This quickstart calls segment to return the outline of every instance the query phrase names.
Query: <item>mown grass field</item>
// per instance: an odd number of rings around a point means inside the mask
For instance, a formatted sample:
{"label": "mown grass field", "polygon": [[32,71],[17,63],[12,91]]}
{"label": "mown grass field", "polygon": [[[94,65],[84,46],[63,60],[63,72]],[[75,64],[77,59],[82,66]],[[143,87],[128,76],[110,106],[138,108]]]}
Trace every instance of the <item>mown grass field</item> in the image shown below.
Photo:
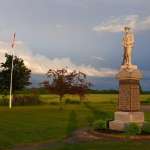
{"label": "mown grass field", "polygon": [[[8,107],[0,106],[0,149],[5,150],[5,149],[14,147],[19,144],[24,144],[29,143],[47,141],[45,140],[59,141],[51,150],[60,149],[68,150],[81,149],[91,150],[108,149],[128,150],[141,149],[146,150],[150,149],[150,142],[118,142],[108,141],[110,142],[102,141],[98,141],[86,143],[70,144],[66,144],[62,142],[63,138],[65,137],[75,130],[80,128],[84,128],[89,126],[91,121],[102,118],[105,119],[113,119],[113,113],[116,109],[117,95],[113,94],[91,94],[87,96],[86,103],[76,104],[63,104],[63,110],[59,109],[58,101],[58,97],[54,95],[40,95],[40,98],[47,103],[46,105],[30,106],[21,106],[13,107],[12,110],[9,110]],[[150,95],[142,95],[141,100],[147,103],[150,99]],[[79,101],[77,96],[67,95],[64,99],[70,99]],[[145,113],[146,120],[150,120],[150,112]],[[44,150],[49,150],[45,148]]]}

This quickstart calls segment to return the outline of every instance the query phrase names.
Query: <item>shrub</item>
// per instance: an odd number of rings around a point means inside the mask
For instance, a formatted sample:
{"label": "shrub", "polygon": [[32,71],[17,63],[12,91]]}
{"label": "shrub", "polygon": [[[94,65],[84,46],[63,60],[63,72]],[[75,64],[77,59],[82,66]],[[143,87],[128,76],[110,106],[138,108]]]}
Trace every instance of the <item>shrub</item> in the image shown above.
{"label": "shrub", "polygon": [[8,96],[3,95],[1,99],[0,100],[0,105],[4,106],[8,105],[9,101],[10,100],[6,97]]}
{"label": "shrub", "polygon": [[93,129],[98,130],[102,130],[107,129],[107,122],[104,120],[98,120],[94,122],[93,125]]}
{"label": "shrub", "polygon": [[72,100],[68,98],[68,99],[65,100],[65,104],[80,104],[80,101],[76,100]]}
{"label": "shrub", "polygon": [[17,106],[22,105],[36,105],[41,103],[41,102],[38,96],[36,95],[28,95],[24,96],[14,96],[13,101],[13,103],[12,104],[16,106],[19,105]]}
{"label": "shrub", "polygon": [[141,134],[141,130],[142,132],[141,128],[138,124],[134,123],[128,123],[130,124],[126,124],[125,129],[126,134],[129,135],[136,135]]}
{"label": "shrub", "polygon": [[149,122],[145,122],[142,128],[142,131],[145,133],[150,133],[150,123]]}
{"label": "shrub", "polygon": [[[12,105],[16,106],[31,105],[37,105],[42,103],[37,95],[26,95],[24,96],[14,96],[12,101]],[[8,98],[4,98],[0,101],[0,105],[5,105],[5,106],[9,104],[9,99]]]}

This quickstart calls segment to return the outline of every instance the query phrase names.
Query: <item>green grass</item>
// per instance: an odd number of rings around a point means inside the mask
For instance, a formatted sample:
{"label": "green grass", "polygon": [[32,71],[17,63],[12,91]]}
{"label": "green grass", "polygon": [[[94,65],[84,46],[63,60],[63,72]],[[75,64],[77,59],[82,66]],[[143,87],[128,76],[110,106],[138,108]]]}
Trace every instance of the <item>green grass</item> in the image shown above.
{"label": "green grass", "polygon": [[[58,106],[48,105],[50,106],[43,106],[21,107],[16,107],[11,110],[5,107],[0,107],[0,148],[9,147],[9,146],[13,146],[20,143],[26,143],[39,141],[43,141],[49,139],[54,139],[56,140],[61,139],[71,132],[75,127],[72,127],[71,123],[78,123],[78,127],[83,127],[87,126],[87,122],[86,117],[91,113],[88,109],[83,106],[79,105],[68,105],[64,106],[64,109],[60,111]],[[73,110],[76,116],[72,116],[72,112]]]}
{"label": "green grass", "polygon": [[[43,101],[47,102],[47,105],[34,106],[14,107],[10,110],[6,107],[0,106],[0,149],[5,150],[3,149],[14,147],[15,145],[27,143],[38,142],[47,140],[51,139],[57,141],[62,141],[63,138],[79,128],[83,128],[87,127],[92,120],[101,119],[113,119],[113,113],[116,109],[117,95],[111,94],[91,94],[87,96],[87,103],[77,104],[63,104],[63,110],[59,110],[59,105],[53,105],[48,103],[55,102],[58,102],[58,96],[52,95],[42,95],[40,96]],[[144,150],[150,148],[150,144],[145,142],[141,143],[138,142],[134,143],[126,142],[128,143],[122,142],[109,142],[99,141],[95,142],[72,144],[69,145],[62,142],[58,142],[58,143],[55,149],[65,149],[63,150],[81,149],[92,150],[101,148],[105,150],[111,149],[125,150],[124,146],[130,147],[134,149],[139,148]],[[67,95],[64,99],[68,98],[74,100],[79,100],[78,96]],[[150,98],[150,95],[141,96],[142,101]],[[146,120],[150,120],[150,113],[145,113]]]}
{"label": "green grass", "polygon": [[[100,141],[94,141],[96,142],[92,141],[94,142],[86,142],[82,143],[68,144],[61,143],[54,145],[56,146],[53,146],[52,150],[149,150],[150,146],[150,142],[146,141],[148,142],[118,142],[114,141],[116,142]],[[51,150],[51,148],[46,148],[44,149],[38,149],[41,150]]]}

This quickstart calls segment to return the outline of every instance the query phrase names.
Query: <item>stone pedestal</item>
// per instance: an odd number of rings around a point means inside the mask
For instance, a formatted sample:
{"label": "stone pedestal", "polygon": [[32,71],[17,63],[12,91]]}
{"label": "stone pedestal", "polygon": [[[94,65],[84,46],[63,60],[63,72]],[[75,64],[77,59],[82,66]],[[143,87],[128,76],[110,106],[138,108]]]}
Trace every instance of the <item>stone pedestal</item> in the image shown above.
{"label": "stone pedestal", "polygon": [[112,120],[109,124],[109,128],[113,130],[122,131],[124,130],[125,125],[132,122],[136,123],[140,126],[142,126],[144,122],[144,113],[142,112],[125,112],[117,111],[119,112],[115,112],[115,117],[113,122]]}
{"label": "stone pedestal", "polygon": [[111,121],[109,124],[109,128],[113,130],[115,130],[122,131],[127,123],[135,122],[136,123],[140,125],[142,125],[144,122],[144,113],[142,112],[140,112],[140,99],[139,101],[140,95],[139,86],[139,82],[142,77],[142,74],[140,70],[135,65],[133,66],[128,67],[124,66],[121,66],[121,68],[119,72],[116,76],[116,77],[119,81],[119,87],[118,106],[118,111],[116,112],[115,113],[114,121]]}

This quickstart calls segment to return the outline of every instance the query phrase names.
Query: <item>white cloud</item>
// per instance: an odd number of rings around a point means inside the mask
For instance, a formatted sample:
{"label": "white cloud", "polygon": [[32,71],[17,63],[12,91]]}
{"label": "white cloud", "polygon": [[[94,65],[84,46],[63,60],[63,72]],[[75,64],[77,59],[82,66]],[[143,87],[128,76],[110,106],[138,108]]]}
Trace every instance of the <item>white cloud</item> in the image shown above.
{"label": "white cloud", "polygon": [[90,58],[95,59],[101,61],[105,60],[104,59],[104,58],[97,56],[93,56]]}
{"label": "white cloud", "polygon": [[137,15],[131,15],[127,16],[122,16],[117,18],[113,17],[112,17],[108,20],[101,23],[93,28],[94,31],[101,32],[119,32],[123,30],[124,26],[128,26],[137,31],[150,30],[150,16],[145,17],[141,17]]}
{"label": "white cloud", "polygon": [[[116,70],[111,69],[107,68],[96,69],[90,65],[86,65],[82,64],[83,65],[77,65],[70,60],[70,58],[56,58],[50,59],[47,57],[43,55],[36,53],[33,54],[29,48],[25,46],[25,44],[21,41],[17,41],[16,43],[15,54],[19,57],[23,58],[25,63],[29,69],[30,68],[32,71],[32,73],[38,73],[36,74],[43,73],[45,74],[51,67],[51,69],[55,69],[66,68],[66,67],[70,70],[80,70],[80,71],[85,73],[89,76],[108,77],[114,76],[116,74]],[[2,63],[5,59],[4,55],[7,51],[7,53],[11,53],[13,49],[9,49],[10,45],[6,42],[0,41],[0,60]]]}

